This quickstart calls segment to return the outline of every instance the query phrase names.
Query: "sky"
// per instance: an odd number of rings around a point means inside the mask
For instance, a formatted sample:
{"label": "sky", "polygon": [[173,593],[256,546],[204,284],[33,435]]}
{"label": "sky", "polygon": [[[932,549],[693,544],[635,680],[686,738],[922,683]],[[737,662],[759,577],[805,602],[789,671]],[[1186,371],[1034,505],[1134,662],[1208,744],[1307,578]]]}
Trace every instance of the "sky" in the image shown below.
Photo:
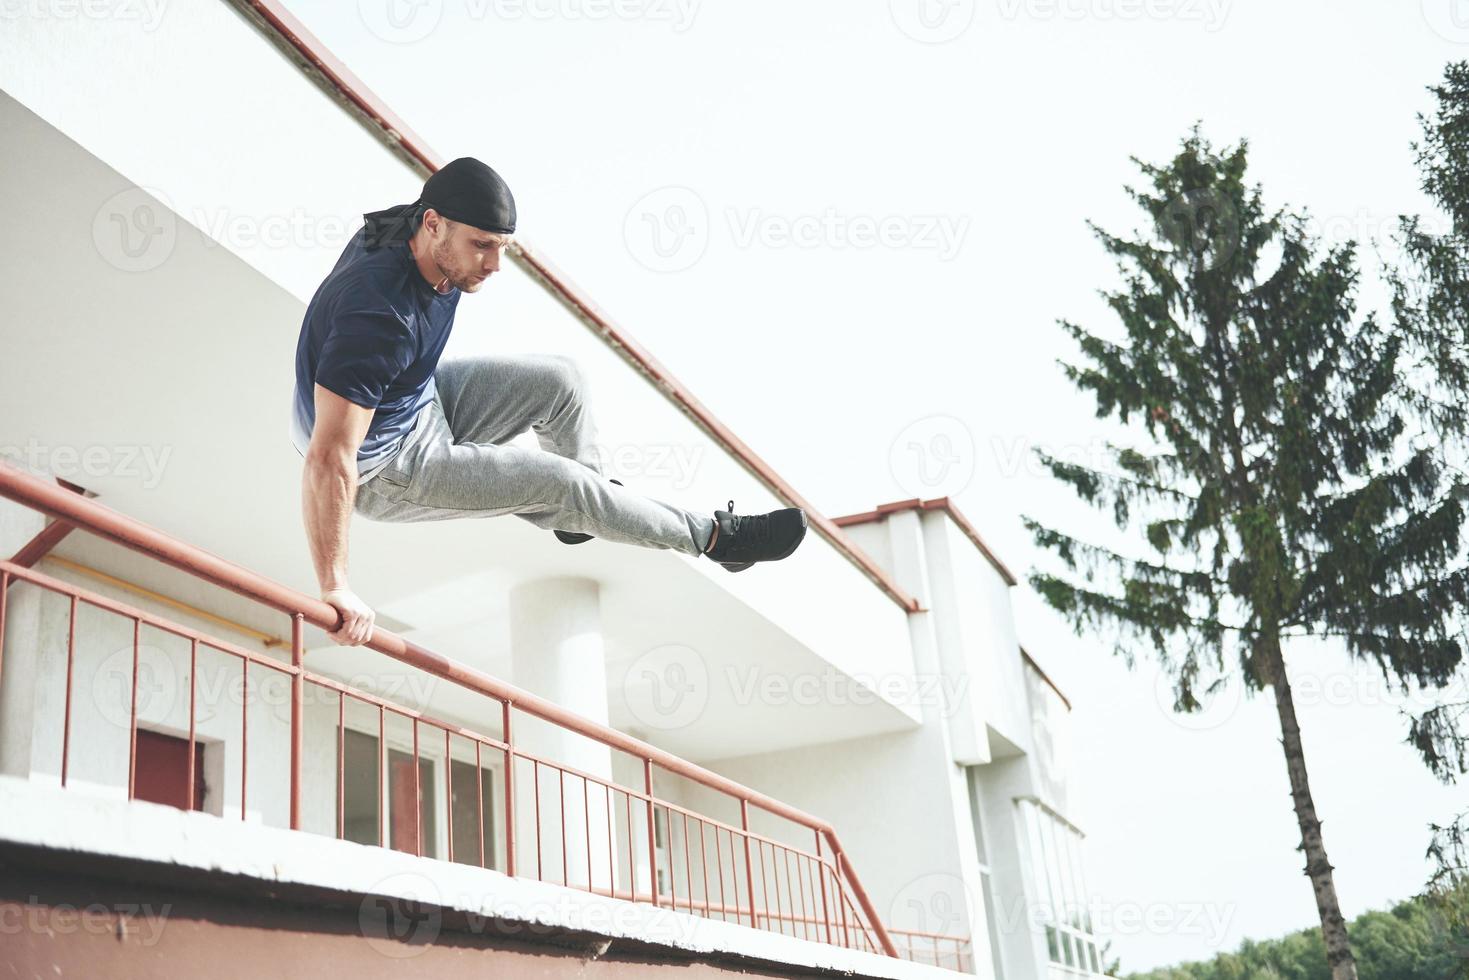
{"label": "sky", "polygon": [[[1020,515],[1100,536],[1104,528],[1041,472],[1031,450],[1096,462],[1102,439],[1136,439],[1095,418],[1094,405],[1067,383],[1057,364],[1074,353],[1056,323],[1061,317],[1102,333],[1117,327],[1097,294],[1118,278],[1085,221],[1125,233],[1141,223],[1123,188],[1140,177],[1130,158],[1164,162],[1196,121],[1216,146],[1249,140],[1251,174],[1270,204],[1306,209],[1323,239],[1364,244],[1363,310],[1386,306],[1374,264],[1398,213],[1427,213],[1410,146],[1445,63],[1469,57],[1469,19],[1456,0],[742,0],[287,0],[290,9],[442,156],[477,155],[504,175],[518,198],[521,237],[550,256],[739,435],[828,516],[861,511],[888,500],[949,495],[1020,577],[1048,560],[1028,539]],[[1075,766],[1096,917],[1126,972],[1195,958],[1316,924],[1270,699],[1227,688],[1199,716],[1178,718],[1152,664],[1126,668],[1106,637],[1076,635],[1023,584],[1012,591],[1022,642],[1074,700]],[[1427,825],[1469,807],[1469,788],[1438,785],[1404,743],[1403,700],[1336,648],[1298,644],[1288,649],[1313,789],[1344,910],[1350,917],[1412,895],[1426,878]]]}

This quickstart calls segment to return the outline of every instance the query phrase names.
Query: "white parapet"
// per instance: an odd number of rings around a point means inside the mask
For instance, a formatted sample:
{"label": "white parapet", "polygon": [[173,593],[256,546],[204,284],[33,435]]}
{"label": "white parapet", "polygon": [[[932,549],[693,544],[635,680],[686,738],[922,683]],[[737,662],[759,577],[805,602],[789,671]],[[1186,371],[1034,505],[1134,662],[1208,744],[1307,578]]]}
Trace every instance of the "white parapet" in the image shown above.
{"label": "white parapet", "polygon": [[[383,900],[421,903],[429,911],[416,928],[442,929],[451,909],[457,922],[523,924],[520,942],[567,933],[590,934],[608,940],[655,944],[692,957],[782,964],[850,976],[910,980],[938,980],[955,974],[937,967],[836,947],[638,903],[612,899],[583,891],[363,845],[143,803],[96,798],[79,791],[39,786],[11,777],[0,777],[0,847],[38,848],[72,856],[83,854],[155,865],[161,870],[233,876],[360,897],[362,915],[370,917]],[[427,941],[432,936],[376,938],[365,928],[363,942]]]}

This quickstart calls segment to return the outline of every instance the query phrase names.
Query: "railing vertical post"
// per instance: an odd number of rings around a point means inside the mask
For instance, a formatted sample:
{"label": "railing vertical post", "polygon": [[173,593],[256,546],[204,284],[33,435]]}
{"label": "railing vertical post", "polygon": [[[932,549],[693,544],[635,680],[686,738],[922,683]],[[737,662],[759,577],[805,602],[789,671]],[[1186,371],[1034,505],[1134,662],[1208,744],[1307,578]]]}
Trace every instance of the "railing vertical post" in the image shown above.
{"label": "railing vertical post", "polygon": [[559,808],[559,817],[561,825],[561,857],[563,868],[563,885],[569,885],[566,827],[565,781],[566,773],[564,769],[558,768]]}
{"label": "railing vertical post", "polygon": [[[724,886],[722,847],[719,836],[719,828],[716,824],[714,832],[716,847],[716,863],[719,879],[719,888],[721,911],[721,921],[727,922],[729,909]],[[738,923],[738,896],[737,879],[731,883],[735,890],[736,919]],[[733,870],[734,859],[732,846],[731,865]]]}
{"label": "railing vertical post", "polygon": [[416,713],[413,717],[412,738],[413,744],[414,788],[415,792],[414,801],[413,824],[415,831],[415,855],[421,857],[423,853],[422,824],[422,790],[420,776],[419,727],[419,717]]}
{"label": "railing vertical post", "polygon": [[338,839],[345,839],[345,693],[339,692],[338,703],[339,708],[338,719],[336,754],[337,758],[336,803],[337,807],[336,834]]}
{"label": "railing vertical post", "polygon": [[197,637],[191,638],[189,675],[190,679],[189,704],[189,733],[187,791],[189,808],[194,809],[198,790],[195,779],[197,743],[196,733],[197,671],[198,649],[199,642]]}
{"label": "railing vertical post", "polygon": [[743,836],[747,883],[747,894],[750,904],[751,928],[758,928],[755,910],[752,860],[750,851],[748,799],[742,798],[740,802],[741,810],[741,825],[744,832]]}
{"label": "railing vertical post", "polygon": [[10,577],[8,572],[2,572],[0,576],[0,679],[3,679],[3,655],[5,639],[6,605]]}
{"label": "railing vertical post", "polygon": [[[128,792],[128,800],[135,800],[136,765],[137,755],[137,702],[141,619],[133,618],[133,624],[130,706]],[[190,809],[192,805],[192,798],[190,798]]]}
{"label": "railing vertical post", "polygon": [[841,931],[842,935],[842,947],[851,948],[851,939],[848,931],[847,916],[847,901],[842,879],[843,860],[842,853],[834,847],[834,879],[836,894],[839,906]]}
{"label": "railing vertical post", "polygon": [[455,861],[454,850],[453,821],[453,792],[451,746],[449,729],[445,727],[444,734],[445,758],[444,771],[445,769],[446,809],[447,816],[444,822],[447,830],[448,859],[451,863]]}
{"label": "railing vertical post", "polygon": [[247,819],[248,761],[248,718],[249,696],[249,677],[248,673],[249,659],[241,657],[242,673],[241,749],[242,764],[241,769],[241,789],[240,818],[242,822]]}
{"label": "railing vertical post", "polygon": [[650,883],[653,905],[660,906],[657,874],[657,854],[655,836],[655,809],[653,801],[653,788],[652,759],[644,758],[645,791],[647,798],[647,832],[649,853]]}
{"label": "railing vertical post", "polygon": [[612,787],[610,783],[604,785],[604,797],[606,802],[609,875],[608,896],[616,899],[616,879],[615,846],[613,836],[615,821],[612,800]]}
{"label": "railing vertical post", "polygon": [[68,775],[73,679],[76,617],[78,606],[78,598],[74,593],[71,597],[67,649],[66,687],[63,730],[63,739],[60,781],[61,787],[66,788]]}
{"label": "railing vertical post", "polygon": [[[688,898],[689,911],[693,911],[692,874],[689,845],[688,814],[685,810],[683,815],[685,863],[686,877],[686,891]],[[672,859],[670,859],[670,866],[674,899],[676,904],[676,878],[672,873]],[[670,821],[670,855],[672,855],[671,836],[671,818]]]}
{"label": "railing vertical post", "polygon": [[624,791],[625,805],[625,821],[627,830],[628,848],[629,885],[632,902],[637,902],[636,877],[635,844],[633,812],[631,806],[631,791]]}
{"label": "railing vertical post", "polygon": [[705,903],[705,918],[712,918],[709,885],[709,880],[707,872],[707,847],[705,829],[707,825],[702,819],[697,818],[699,823],[701,834],[701,877],[703,882]]}
{"label": "railing vertical post", "polygon": [[512,703],[506,699],[502,704],[502,732],[505,745],[505,812],[506,874],[511,877],[516,876],[515,830],[514,775],[514,756],[511,721]]}
{"label": "railing vertical post", "polygon": [[479,862],[482,869],[492,866],[493,858],[485,855],[484,798],[482,751],[482,742],[476,739],[475,746],[476,792],[478,823],[478,844]]}
{"label": "railing vertical post", "polygon": [[301,830],[301,802],[302,790],[301,779],[303,736],[304,690],[304,619],[301,613],[292,615],[292,664],[294,669],[291,686],[291,747],[289,780],[290,804],[290,829]]}
{"label": "railing vertical post", "polygon": [[822,914],[827,944],[832,944],[831,922],[827,902],[826,870],[822,855],[822,835],[820,830],[814,831],[816,849],[817,863],[820,879],[821,900]]}
{"label": "railing vertical post", "polygon": [[390,795],[389,781],[386,777],[385,718],[385,709],[380,702],[379,708],[378,758],[377,765],[377,801],[379,840],[379,847],[386,847],[387,837],[387,825]]}
{"label": "railing vertical post", "polygon": [[[764,841],[756,841],[756,853],[761,863],[762,893],[762,899],[766,914],[767,927],[773,931],[783,931],[784,925],[780,900],[778,877],[775,883],[776,887],[776,899],[773,910],[770,900],[770,881],[772,874],[767,869],[764,857]],[[772,853],[772,869],[774,866],[774,853]]]}

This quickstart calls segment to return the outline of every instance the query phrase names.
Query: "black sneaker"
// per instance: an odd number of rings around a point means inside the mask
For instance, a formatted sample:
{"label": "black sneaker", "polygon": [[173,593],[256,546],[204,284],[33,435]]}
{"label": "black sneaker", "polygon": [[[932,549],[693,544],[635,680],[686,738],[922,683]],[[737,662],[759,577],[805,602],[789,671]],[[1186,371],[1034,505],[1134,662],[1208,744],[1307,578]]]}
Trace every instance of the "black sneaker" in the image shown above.
{"label": "black sneaker", "polygon": [[[563,531],[558,529],[553,531],[554,535],[564,544],[573,545],[584,543],[594,538],[594,536],[588,533]],[[623,486],[622,482],[614,478],[609,481],[615,485]]]}
{"label": "black sneaker", "polygon": [[733,500],[728,502],[728,511],[714,511],[719,533],[712,548],[704,553],[731,572],[741,572],[760,562],[781,560],[793,553],[802,541],[807,528],[806,516],[800,508],[787,508],[756,515],[735,515]]}

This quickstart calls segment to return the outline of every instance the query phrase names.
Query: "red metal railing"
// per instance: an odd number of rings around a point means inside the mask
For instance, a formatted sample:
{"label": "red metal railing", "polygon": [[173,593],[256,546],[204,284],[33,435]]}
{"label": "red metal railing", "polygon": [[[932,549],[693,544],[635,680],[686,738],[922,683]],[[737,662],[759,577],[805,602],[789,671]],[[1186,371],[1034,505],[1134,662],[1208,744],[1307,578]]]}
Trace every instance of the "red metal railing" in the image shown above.
{"label": "red metal railing", "polygon": [[889,927],[888,932],[895,942],[900,958],[952,969],[962,973],[973,973],[972,948],[970,938],[939,933],[893,928]]}
{"label": "red metal railing", "polygon": [[[476,864],[530,877],[524,852],[533,855],[537,879],[855,949],[900,955],[858,880],[830,824],[623,733],[583,718],[535,695],[428,650],[378,627],[366,646],[405,665],[499,703],[494,731],[438,718],[305,667],[304,625],[330,630],[338,624],[336,609],[161,532],[53,483],[0,463],[0,495],[287,615],[292,636],[289,662],[258,653],[12,561],[0,561],[0,670],[3,670],[7,596],[21,582],[68,598],[65,702],[61,733],[60,783],[67,784],[74,745],[71,743],[78,611],[84,605],[132,622],[132,662],[129,695],[128,799],[136,798],[139,650],[144,626],[188,642],[188,800],[194,799],[200,652],[238,665],[241,692],[239,814],[246,820],[251,696],[258,698],[262,680],[289,680],[289,824],[292,829],[303,829],[303,737],[308,689],[314,703],[336,697],[335,836],[346,837],[347,734],[361,729],[361,715],[376,716],[377,775],[373,778],[378,845],[389,845],[389,795],[383,792],[389,718],[412,729],[412,813],[393,812],[395,845],[422,855],[425,733],[435,748],[442,743],[448,859],[454,860],[454,762],[467,762],[472,748],[478,840],[473,849]],[[517,718],[524,714],[601,744],[642,762],[642,785],[634,787],[557,762],[516,745]],[[721,794],[739,807],[738,825],[658,796],[655,773],[675,775]],[[751,828],[752,810],[780,820],[782,827],[810,836],[810,848]],[[498,816],[485,810],[484,778],[499,786],[502,833],[493,841],[483,829]],[[519,812],[518,794],[532,793],[533,820]],[[607,861],[605,885],[592,861]],[[547,839],[547,828],[559,828],[559,841]],[[645,837],[645,853],[638,854],[637,837]],[[349,729],[349,710],[360,724]],[[534,844],[518,838],[534,831]]]}

